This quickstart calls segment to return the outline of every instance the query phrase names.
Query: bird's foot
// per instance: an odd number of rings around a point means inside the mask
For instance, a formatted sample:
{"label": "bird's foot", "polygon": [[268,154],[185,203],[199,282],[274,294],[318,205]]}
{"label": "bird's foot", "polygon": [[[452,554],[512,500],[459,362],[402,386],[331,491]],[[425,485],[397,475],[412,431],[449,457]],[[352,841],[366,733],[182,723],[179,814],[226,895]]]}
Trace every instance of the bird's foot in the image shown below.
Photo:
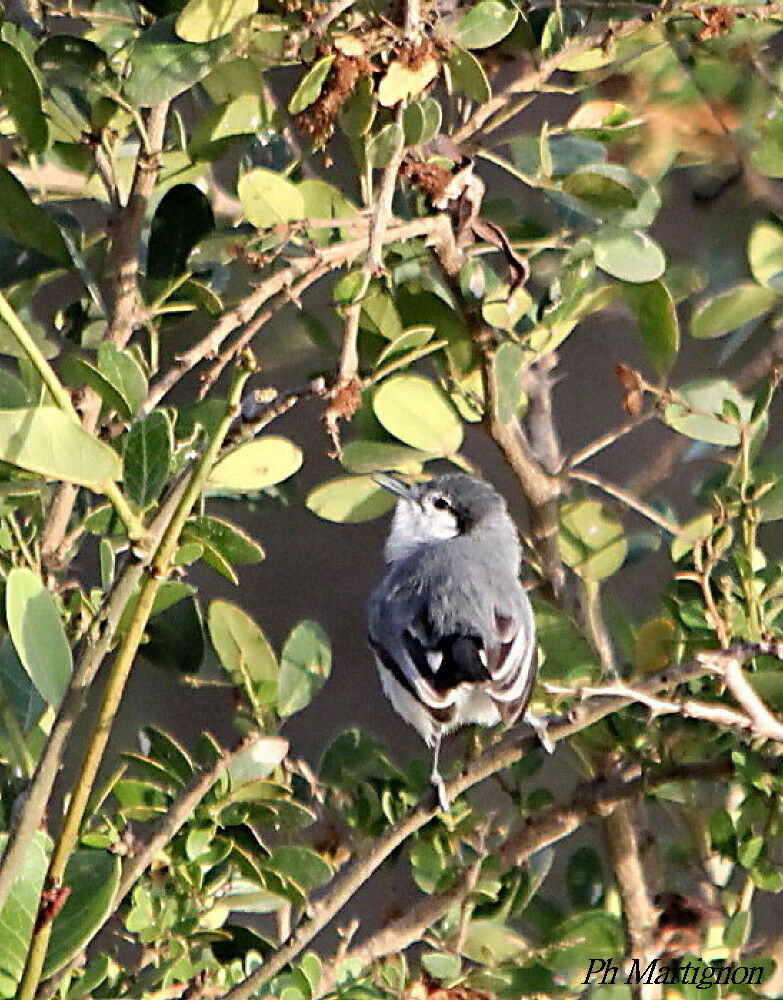
{"label": "bird's foot", "polygon": [[555,744],[550,738],[548,734],[547,724],[544,718],[536,715],[528,710],[524,716],[524,721],[528,723],[535,733],[544,749],[550,754],[554,753],[555,748]]}

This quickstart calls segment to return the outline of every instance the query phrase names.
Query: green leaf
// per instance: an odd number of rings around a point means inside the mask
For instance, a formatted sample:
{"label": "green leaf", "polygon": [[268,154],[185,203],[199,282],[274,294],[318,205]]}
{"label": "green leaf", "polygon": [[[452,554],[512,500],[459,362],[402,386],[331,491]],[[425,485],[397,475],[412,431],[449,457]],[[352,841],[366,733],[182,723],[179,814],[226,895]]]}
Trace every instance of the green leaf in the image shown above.
{"label": "green leaf", "polygon": [[70,482],[85,486],[97,492],[103,492],[107,484],[120,479],[121,469],[119,456],[108,446],[88,433],[72,418],[54,406],[40,406],[33,408],[21,408],[10,410],[0,410],[0,460],[41,475],[48,479]]}
{"label": "green leaf", "polygon": [[677,357],[680,341],[679,325],[673,299],[666,286],[660,281],[623,285],[623,294],[635,315],[646,356],[656,373],[665,374],[673,365]]}
{"label": "green leaf", "polygon": [[745,283],[723,292],[701,303],[692,314],[689,333],[694,337],[700,339],[720,337],[770,310],[775,304],[777,297],[775,292],[761,286]]}
{"label": "green leaf", "polygon": [[648,185],[643,179],[633,174],[624,167],[608,163],[596,163],[578,169],[563,179],[562,188],[566,193],[586,204],[591,210],[600,215],[620,215],[629,210],[635,208]]}
{"label": "green leaf", "polygon": [[164,281],[178,277],[186,272],[189,255],[198,242],[208,235],[214,228],[215,222],[210,202],[206,195],[193,184],[177,184],[168,190],[160,202],[152,219],[147,258],[147,278]]}
{"label": "green leaf", "polygon": [[242,176],[238,182],[237,191],[245,215],[250,223],[258,229],[269,229],[279,224],[302,219],[305,215],[305,205],[301,192],[295,184],[273,171],[262,168],[255,168]]}
{"label": "green leaf", "polygon": [[512,31],[517,19],[517,12],[514,7],[505,5],[497,0],[482,0],[459,18],[451,34],[453,42],[465,49],[482,49],[495,45]]}
{"label": "green leaf", "polygon": [[448,85],[451,92],[460,94],[477,103],[483,103],[489,100],[491,96],[491,88],[487,77],[481,64],[478,59],[465,49],[455,46],[449,51],[446,66]]}
{"label": "green leaf", "polygon": [[597,501],[586,500],[567,502],[560,507],[559,515],[558,546],[562,560],[584,579],[598,581],[609,577],[621,567],[627,554],[628,544],[619,521],[613,516]]}
{"label": "green leaf", "polygon": [[146,642],[141,648],[142,655],[151,663],[180,674],[192,674],[197,673],[204,659],[205,645],[201,610],[196,597],[189,595],[175,602],[150,618],[146,630]]}
{"label": "green leaf", "polygon": [[92,41],[73,35],[64,34],[49,36],[42,41],[35,54],[35,64],[45,74],[48,84],[56,83],[74,87],[90,86],[103,81],[109,74],[106,53]]}
{"label": "green leaf", "polygon": [[390,108],[401,102],[417,96],[433,81],[440,71],[440,64],[433,55],[423,57],[415,66],[406,64],[400,60],[393,60],[389,65],[377,89],[377,98],[380,105]]}
{"label": "green leaf", "polygon": [[440,952],[429,952],[422,955],[420,960],[422,966],[430,977],[440,982],[451,983],[460,976],[462,963],[459,955]]}
{"label": "green leaf", "polygon": [[333,872],[332,866],[316,852],[306,847],[284,845],[274,848],[264,866],[291,880],[301,889],[305,892],[324,885],[331,879]]}
{"label": "green leaf", "polygon": [[225,491],[250,492],[264,489],[286,480],[301,467],[303,456],[301,450],[286,438],[268,435],[241,445],[216,464],[209,475],[208,486]]}
{"label": "green leaf", "polygon": [[288,741],[278,737],[263,737],[255,739],[231,757],[227,770],[233,791],[245,785],[266,779],[283,760],[288,750]]}
{"label": "green leaf", "polygon": [[7,110],[22,141],[31,153],[42,154],[48,143],[48,124],[41,107],[41,92],[36,79],[22,54],[6,42],[0,40],[0,102]]}
{"label": "green leaf", "polygon": [[23,383],[12,373],[0,368],[0,409],[12,409],[28,407],[31,401],[27,390]]}
{"label": "green leaf", "polygon": [[172,736],[155,726],[148,726],[143,729],[143,734],[149,742],[148,756],[164,767],[180,784],[184,785],[192,779],[195,773],[194,763],[188,754]]}
{"label": "green leaf", "polygon": [[314,697],[329,677],[331,666],[331,649],[328,636],[316,622],[304,621],[296,625],[286,640],[281,653],[278,683],[277,710],[279,715],[286,717],[304,708]]}
{"label": "green leaf", "polygon": [[62,968],[83,949],[111,911],[111,905],[119,884],[120,872],[120,856],[104,851],[80,849],[71,854],[62,883],[71,890],[62,908],[54,919],[43,969],[43,977],[49,977]]}
{"label": "green leaf", "polygon": [[412,327],[402,332],[391,341],[381,352],[375,362],[374,367],[377,369],[394,358],[398,358],[422,347],[432,339],[434,332],[434,327],[429,325]]}
{"label": "green leaf", "polygon": [[596,265],[607,273],[623,281],[634,283],[653,282],[663,274],[665,267],[665,258],[660,246],[645,233],[611,226],[605,226],[592,237],[592,245]]}
{"label": "green leaf", "polygon": [[368,133],[372,125],[376,111],[373,93],[372,80],[368,77],[362,75],[338,111],[338,121],[343,132],[349,137],[358,138]]}
{"label": "green leaf", "polygon": [[774,222],[764,221],[756,224],[750,234],[747,250],[751,273],[758,283],[778,293],[783,295],[783,230],[780,225]]}
{"label": "green leaf", "polygon": [[289,112],[294,115],[298,114],[313,103],[317,99],[330,72],[335,57],[331,55],[318,59],[305,74],[289,101],[288,106]]}
{"label": "green leaf", "polygon": [[577,626],[565,613],[542,601],[534,601],[534,610],[538,643],[544,655],[544,660],[541,670],[542,678],[555,681],[572,681],[588,679],[595,674],[597,667],[594,653]]}
{"label": "green leaf", "polygon": [[175,33],[186,42],[197,43],[209,42],[228,34],[244,20],[257,12],[257,0],[189,0],[175,19]]}
{"label": "green leaf", "polygon": [[[244,138],[253,136],[270,124],[269,112],[259,93],[243,93],[233,99],[219,104],[203,112],[191,132],[187,146],[189,154],[193,160],[210,161],[217,159],[240,137]],[[209,75],[214,76],[215,70]]]}
{"label": "green leaf", "polygon": [[486,296],[482,304],[482,316],[488,324],[499,329],[510,331],[514,329],[517,323],[530,309],[533,303],[531,297],[523,287],[519,286],[509,294],[509,286],[501,284]]}
{"label": "green leaf", "polygon": [[450,455],[458,452],[463,440],[463,429],[457,413],[440,389],[429,379],[416,375],[399,375],[388,379],[375,391],[372,402],[374,412],[379,421],[390,434],[412,447],[436,455]]}
{"label": "green leaf", "polygon": [[463,947],[463,954],[472,961],[486,965],[493,965],[500,962],[516,959],[528,946],[526,941],[517,933],[498,920],[474,919],[469,924]]}
{"label": "green leaf", "polygon": [[380,471],[395,471],[414,475],[420,472],[423,464],[430,456],[402,445],[371,440],[355,440],[344,445],[339,456],[340,463],[346,471],[357,474],[364,474]]}
{"label": "green leaf", "polygon": [[67,245],[59,228],[47,212],[33,202],[22,183],[4,166],[0,166],[0,231],[4,233],[20,246],[37,251],[57,264],[68,268],[73,264]]}
{"label": "green leaf", "polygon": [[70,679],[73,667],[71,650],[60,617],[54,596],[44,585],[41,579],[28,568],[15,567],[7,574],[5,599],[8,628],[20,661],[41,695],[50,706],[58,707]]}
{"label": "green leaf", "polygon": [[404,143],[404,135],[402,127],[395,122],[386,125],[371,137],[367,145],[367,160],[372,167],[379,168],[385,167],[402,148]]}
{"label": "green leaf", "polygon": [[583,846],[576,849],[569,859],[566,869],[565,877],[569,897],[574,907],[585,908],[597,906],[603,893],[604,885],[603,871],[600,858],[594,849],[588,846]]}
{"label": "green leaf", "polygon": [[697,516],[682,526],[677,534],[672,540],[670,549],[672,561],[677,562],[692,549],[695,543],[705,540],[712,535],[714,524],[713,517],[709,512]]}
{"label": "green leaf", "polygon": [[526,364],[526,355],[520,346],[511,342],[503,342],[493,355],[492,364],[496,388],[496,417],[500,423],[506,424],[515,418],[525,399],[521,383],[521,373]]}
{"label": "green leaf", "polygon": [[142,419],[134,423],[124,438],[123,457],[123,482],[127,499],[139,511],[143,511],[157,499],[167,480],[173,452],[173,434],[169,417],[161,410],[154,410]]}
{"label": "green leaf", "polygon": [[[307,178],[299,183],[298,187],[304,201],[304,219],[339,219],[352,218],[358,214],[354,204],[335,187],[317,178]],[[307,229],[308,235],[317,245],[326,245],[331,241],[333,230],[325,229]],[[341,236],[346,236],[346,230],[340,229]]]}
{"label": "green leaf", "polygon": [[210,603],[207,617],[210,639],[221,664],[237,686],[242,687],[246,676],[252,683],[263,683],[270,688],[270,696],[276,692],[278,669],[277,660],[265,636],[253,619],[237,606],[221,600],[215,600]]}
{"label": "green leaf", "polygon": [[131,46],[129,54],[130,72],[123,82],[122,88],[125,95],[134,105],[149,106],[174,97],[187,90],[210,72],[226,48],[229,40],[222,38],[202,44],[193,44],[179,39],[173,30],[174,18],[170,16],[159,20],[145,30]]}
{"label": "green leaf", "polygon": [[253,564],[264,559],[265,553],[259,544],[237,526],[218,518],[207,516],[197,516],[189,519],[186,523],[181,538],[197,541],[218,552],[227,563],[236,565]]}
{"label": "green leaf", "polygon": [[394,497],[387,491],[377,486],[369,476],[349,476],[335,478],[323,483],[311,490],[305,501],[307,508],[323,519],[340,523],[357,523],[374,519],[388,512],[394,504]]}
{"label": "green leaf", "polygon": [[98,345],[97,358],[97,368],[100,373],[113,387],[126,404],[126,415],[130,416],[136,413],[147,396],[148,388],[147,378],[138,361],[128,350],[120,350],[109,342],[103,342]]}
{"label": "green leaf", "polygon": [[[51,840],[47,834],[37,831],[26,846],[23,860],[0,915],[0,996],[10,998],[16,996],[16,988],[24,969],[28,943],[31,937],[37,914],[51,847]],[[7,833],[0,835],[0,850],[4,850],[7,842]]]}
{"label": "green leaf", "polygon": [[432,139],[440,130],[442,115],[440,104],[431,96],[413,101],[406,106],[403,112],[403,125],[405,146],[419,145]]}
{"label": "green leaf", "polygon": [[685,407],[676,402],[667,404],[664,410],[664,420],[666,424],[685,436],[712,444],[724,446],[736,446],[740,439],[740,428],[723,418],[724,404],[727,400],[736,407],[743,421],[750,419],[753,402],[743,396],[732,383],[724,379],[699,379],[679,387],[676,392],[685,402]]}
{"label": "green leaf", "polygon": [[28,672],[24,668],[9,635],[5,634],[0,642],[0,688],[9,702],[21,731],[26,734],[41,716],[46,707],[46,703],[40,695]]}

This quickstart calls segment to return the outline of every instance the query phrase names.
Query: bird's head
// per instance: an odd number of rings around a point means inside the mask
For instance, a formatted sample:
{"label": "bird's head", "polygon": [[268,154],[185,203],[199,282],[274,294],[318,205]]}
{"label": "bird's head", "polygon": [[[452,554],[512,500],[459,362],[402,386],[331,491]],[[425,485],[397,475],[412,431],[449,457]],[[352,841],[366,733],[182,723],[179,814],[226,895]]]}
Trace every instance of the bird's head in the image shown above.
{"label": "bird's head", "polygon": [[468,475],[459,473],[441,475],[424,482],[408,483],[394,476],[380,473],[373,477],[376,483],[394,494],[398,500],[386,548],[386,559],[391,562],[406,556],[422,546],[441,543],[461,535],[466,535],[497,519],[508,520],[504,500],[489,484]]}

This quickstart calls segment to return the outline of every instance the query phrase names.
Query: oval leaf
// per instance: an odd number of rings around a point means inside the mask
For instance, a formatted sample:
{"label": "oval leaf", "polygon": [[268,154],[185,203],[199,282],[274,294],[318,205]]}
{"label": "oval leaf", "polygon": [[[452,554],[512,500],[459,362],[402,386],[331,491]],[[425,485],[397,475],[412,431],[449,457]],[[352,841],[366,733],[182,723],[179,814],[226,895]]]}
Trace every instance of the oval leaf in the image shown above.
{"label": "oval leaf", "polygon": [[142,419],[133,424],[124,440],[123,461],[123,482],[128,500],[139,511],[144,510],[157,499],[167,479],[173,451],[173,434],[169,418],[163,411],[155,410]]}
{"label": "oval leaf", "polygon": [[331,648],[329,638],[319,624],[311,621],[303,621],[296,625],[287,638],[282,649],[278,682],[277,711],[283,717],[289,716],[305,707],[319,691],[329,676],[331,669]]}
{"label": "oval leaf", "polygon": [[188,42],[201,43],[212,41],[229,33],[243,20],[256,13],[258,6],[256,0],[189,0],[176,18],[175,29],[177,36]]}
{"label": "oval leaf", "polygon": [[[35,833],[25,850],[19,873],[14,881],[0,915],[0,997],[12,997],[16,996],[16,987],[24,969],[28,943],[32,934],[51,849],[51,839],[41,831]],[[8,835],[4,833],[0,835],[0,850],[4,850]]]}
{"label": "oval leaf", "polygon": [[367,147],[367,160],[374,168],[381,168],[386,166],[394,156],[398,154],[404,143],[404,133],[402,127],[394,121],[385,126],[369,140]]}
{"label": "oval leaf", "polygon": [[108,446],[85,431],[77,422],[55,407],[42,407],[0,411],[0,459],[49,479],[70,482],[102,492],[107,484],[120,478],[121,464],[119,456]]}
{"label": "oval leaf", "polygon": [[55,708],[59,706],[73,669],[72,655],[54,597],[38,576],[29,569],[17,567],[9,572],[6,583],[6,615],[10,634],[19,659],[44,700]]}
{"label": "oval leaf", "polygon": [[323,519],[340,523],[357,523],[374,519],[388,512],[394,504],[394,498],[389,492],[377,486],[369,476],[351,476],[332,479],[314,488],[306,498],[306,507]]}
{"label": "oval leaf", "polygon": [[385,429],[395,437],[414,448],[436,455],[450,455],[459,451],[463,438],[463,428],[457,413],[439,388],[429,379],[416,375],[399,375],[385,381],[375,392],[372,405],[376,416]]}
{"label": "oval leaf", "polygon": [[237,191],[244,212],[249,222],[258,229],[267,229],[279,224],[302,219],[305,214],[305,207],[302,195],[296,185],[275,172],[262,168],[256,168],[243,175],[239,180]]}
{"label": "oval leaf", "polygon": [[35,204],[20,181],[4,166],[0,165],[0,230],[18,245],[37,251],[57,264],[67,267],[72,266],[72,259],[61,231],[49,214],[41,207]]}
{"label": "oval leaf", "polygon": [[379,103],[385,107],[392,107],[402,101],[418,95],[435,79],[439,72],[440,66],[435,58],[430,57],[425,59],[417,66],[409,66],[399,61],[391,62],[378,88],[377,94]]}
{"label": "oval leaf", "polygon": [[208,235],[214,227],[215,222],[209,198],[193,184],[178,184],[169,189],[161,200],[152,219],[147,258],[147,277],[151,279],[170,280],[179,276],[188,270],[187,265],[189,255],[198,242]]}
{"label": "oval leaf", "polygon": [[640,283],[654,281],[662,275],[665,268],[665,257],[659,245],[646,234],[638,231],[626,230],[605,225],[593,238],[593,251],[596,265],[607,273],[621,280],[633,283]]}
{"label": "oval leaf", "polygon": [[770,222],[760,222],[753,228],[748,243],[748,258],[752,274],[756,281],[779,294],[783,293],[783,230],[778,224]]}
{"label": "oval leaf", "polygon": [[691,316],[690,335],[698,339],[703,339],[719,337],[734,330],[771,309],[777,300],[776,293],[762,286],[746,283],[734,287],[700,304]]}
{"label": "oval leaf", "polygon": [[72,854],[66,869],[63,882],[70,891],[63,907],[54,919],[43,969],[43,977],[50,977],[78,954],[101,926],[110,912],[112,901],[119,885],[120,871],[120,857],[105,851],[81,849]]}
{"label": "oval leaf", "polygon": [[716,445],[736,446],[740,439],[740,429],[734,424],[722,418],[724,403],[728,401],[739,411],[742,420],[749,420],[752,409],[752,402],[743,396],[732,383],[724,379],[706,379],[691,382],[678,388],[677,393],[686,404],[670,403],[664,408],[664,421],[675,430],[688,437]]}
{"label": "oval leaf", "polygon": [[214,466],[208,480],[208,486],[222,490],[246,493],[260,490],[279,483],[293,475],[302,465],[302,451],[288,439],[275,436],[265,436],[239,446]]}
{"label": "oval leaf", "polygon": [[676,359],[680,341],[679,326],[673,299],[665,285],[659,281],[624,286],[623,293],[626,300],[635,314],[644,350],[651,364],[657,373],[663,374],[669,370]]}
{"label": "oval leaf", "polygon": [[612,575],[622,566],[627,553],[628,545],[620,523],[597,501],[586,500],[564,503],[560,509],[559,520],[558,546],[561,557],[577,574],[585,579],[597,581]]}
{"label": "oval leaf", "polygon": [[289,101],[288,109],[291,114],[298,114],[314,102],[319,96],[334,61],[335,56],[325,56],[315,62],[305,75]]}
{"label": "oval leaf", "polygon": [[209,607],[207,620],[210,638],[221,664],[234,681],[241,686],[246,678],[253,682],[276,682],[278,667],[274,654],[264,634],[252,618],[236,605],[220,600],[213,600]]}
{"label": "oval leaf", "polygon": [[24,58],[18,51],[5,41],[0,41],[0,102],[7,110],[13,120],[20,138],[31,153],[42,153],[48,142],[48,125],[41,106],[41,92],[35,77]]}
{"label": "oval leaf", "polygon": [[454,93],[461,94],[477,103],[483,103],[489,100],[491,96],[491,88],[485,72],[478,59],[466,50],[455,46],[449,52],[446,64],[449,90]]}
{"label": "oval leaf", "polygon": [[497,0],[484,0],[467,11],[457,22],[452,37],[454,42],[465,49],[483,49],[494,45],[505,37],[513,28],[517,19],[517,12],[514,7],[505,5]]}

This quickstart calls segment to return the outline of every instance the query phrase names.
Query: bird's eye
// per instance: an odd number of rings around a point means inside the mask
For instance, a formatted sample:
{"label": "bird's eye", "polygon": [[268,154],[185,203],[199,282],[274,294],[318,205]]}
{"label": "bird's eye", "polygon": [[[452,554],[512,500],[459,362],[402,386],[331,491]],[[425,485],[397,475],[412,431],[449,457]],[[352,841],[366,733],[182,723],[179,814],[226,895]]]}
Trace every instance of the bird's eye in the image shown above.
{"label": "bird's eye", "polygon": [[436,496],[432,501],[432,505],[435,509],[440,510],[450,510],[450,506],[448,502],[444,497],[440,496]]}

